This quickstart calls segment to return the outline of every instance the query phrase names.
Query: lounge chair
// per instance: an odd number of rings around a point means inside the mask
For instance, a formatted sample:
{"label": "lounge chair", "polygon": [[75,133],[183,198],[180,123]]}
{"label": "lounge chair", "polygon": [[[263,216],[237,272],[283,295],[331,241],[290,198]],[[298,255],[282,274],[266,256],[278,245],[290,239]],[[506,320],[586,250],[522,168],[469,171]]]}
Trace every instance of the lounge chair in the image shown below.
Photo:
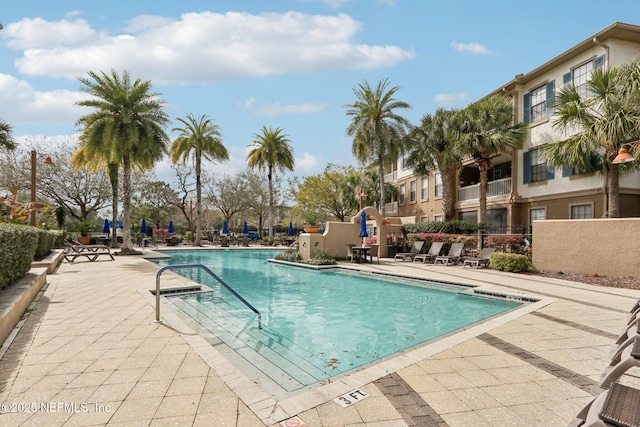
{"label": "lounge chair", "polygon": [[379,264],[380,263],[379,258],[379,245],[377,244],[371,244],[371,249],[369,253],[370,259],[371,264],[373,264],[373,259],[374,255],[377,259],[377,263]]}
{"label": "lounge chair", "polygon": [[413,260],[414,262],[420,260],[424,263],[428,261],[432,264],[435,259],[439,255],[443,245],[443,242],[433,242],[430,247],[428,253],[421,253],[414,256]]}
{"label": "lounge chair", "polygon": [[464,257],[463,266],[464,267],[468,266],[478,268],[482,266],[488,269],[490,261],[490,254],[495,252],[496,248],[483,248],[477,257]]}
{"label": "lounge chair", "polygon": [[441,263],[445,265],[456,265],[462,257],[462,252],[464,248],[464,243],[453,243],[451,246],[449,251],[447,255],[441,256],[436,257],[434,264],[438,264]]}
{"label": "lounge chair", "polygon": [[104,255],[110,256],[111,260],[115,260],[109,248],[105,245],[91,245],[73,244],[69,244],[65,250],[63,256],[67,262],[72,263],[79,257],[86,257],[90,263],[97,260],[99,256]]}
{"label": "lounge chair", "polygon": [[407,259],[413,261],[414,257],[419,254],[424,244],[424,241],[415,241],[410,251],[411,252],[398,253],[395,255],[394,260],[400,259],[404,262]]}

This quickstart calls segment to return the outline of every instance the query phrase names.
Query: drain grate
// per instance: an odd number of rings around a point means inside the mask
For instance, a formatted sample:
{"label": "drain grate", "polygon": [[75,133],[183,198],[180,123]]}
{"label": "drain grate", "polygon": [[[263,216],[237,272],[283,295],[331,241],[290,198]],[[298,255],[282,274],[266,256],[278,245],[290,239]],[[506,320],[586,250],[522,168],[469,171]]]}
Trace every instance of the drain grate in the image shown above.
{"label": "drain grate", "polygon": [[[203,292],[201,286],[193,286],[189,287],[173,288],[160,289],[160,296],[169,295],[179,295],[191,293],[196,293]],[[149,290],[153,295],[157,295],[155,290]]]}

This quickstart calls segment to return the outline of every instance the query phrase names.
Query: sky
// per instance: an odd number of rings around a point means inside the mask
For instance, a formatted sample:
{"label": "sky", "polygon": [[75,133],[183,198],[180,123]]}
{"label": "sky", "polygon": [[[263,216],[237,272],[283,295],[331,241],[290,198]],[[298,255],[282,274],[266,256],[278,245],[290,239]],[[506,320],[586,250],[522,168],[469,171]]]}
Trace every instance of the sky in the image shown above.
{"label": "sky", "polygon": [[[171,122],[166,131],[173,140],[178,117],[208,115],[221,129],[230,161],[205,165],[208,171],[232,174],[245,169],[249,145],[264,126],[283,129],[295,152],[295,175],[304,176],[320,173],[328,163],[357,166],[346,131],[349,121],[345,106],[356,101],[354,89],[365,81],[374,86],[387,77],[391,85],[401,87],[395,96],[413,107],[400,113],[417,126],[422,116],[441,108],[463,108],[512,80],[515,75],[528,72],[617,21],[640,26],[640,1],[609,0],[604,8],[599,0],[580,0],[523,2],[518,0],[195,0],[169,1],[147,0],[111,0],[107,2],[27,0],[0,7],[0,118],[13,126],[13,135],[19,143],[36,137],[52,143],[80,133],[76,121],[91,110],[75,104],[86,97],[77,78],[88,78],[88,72],[128,71],[133,79],[150,80],[153,91],[159,93]],[[159,179],[172,179],[166,158],[155,170]]]}

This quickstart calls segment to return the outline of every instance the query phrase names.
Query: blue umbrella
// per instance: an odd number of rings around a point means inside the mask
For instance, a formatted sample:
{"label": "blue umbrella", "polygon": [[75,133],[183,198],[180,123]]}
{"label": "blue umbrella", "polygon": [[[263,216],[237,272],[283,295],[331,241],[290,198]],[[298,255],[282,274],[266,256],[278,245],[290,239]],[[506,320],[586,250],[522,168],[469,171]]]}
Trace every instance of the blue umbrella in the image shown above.
{"label": "blue umbrella", "polygon": [[369,236],[368,235],[366,225],[366,214],[364,210],[361,211],[360,228],[360,232],[359,237],[360,237],[364,238]]}
{"label": "blue umbrella", "polygon": [[105,219],[104,225],[102,231],[102,232],[106,234],[110,234],[110,228],[108,219]]}
{"label": "blue umbrella", "polygon": [[292,222],[290,221],[287,233],[289,236],[293,236],[295,233],[294,229],[293,228]]}
{"label": "blue umbrella", "polygon": [[229,233],[228,225],[226,221],[226,219],[223,224],[222,233],[220,234],[224,235],[228,235]]}
{"label": "blue umbrella", "polygon": [[168,231],[166,231],[170,234],[171,234],[175,233],[173,221],[171,219],[169,222]]}
{"label": "blue umbrella", "polygon": [[247,222],[245,220],[243,225],[242,232],[242,233],[246,235],[247,234],[249,233],[248,226]]}
{"label": "blue umbrella", "polygon": [[147,230],[146,221],[144,217],[141,222],[140,233],[145,235],[147,234]]}

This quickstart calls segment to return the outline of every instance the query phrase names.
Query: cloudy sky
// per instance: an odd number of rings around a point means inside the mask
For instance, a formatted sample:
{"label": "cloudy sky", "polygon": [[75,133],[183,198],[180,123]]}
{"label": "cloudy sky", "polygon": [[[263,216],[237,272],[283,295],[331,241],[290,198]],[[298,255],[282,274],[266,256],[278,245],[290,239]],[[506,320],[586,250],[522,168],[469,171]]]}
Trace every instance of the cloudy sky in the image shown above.
{"label": "cloudy sky", "polygon": [[327,163],[356,164],[351,152],[351,142],[344,132],[349,122],[344,105],[356,100],[352,89],[366,80],[374,85],[385,78],[402,88],[396,96],[414,107],[404,115],[414,123],[440,106],[461,108],[496,89],[520,73],[526,73],[616,21],[640,25],[640,2],[612,0],[604,7],[592,0],[562,2],[542,0],[536,2],[455,0],[255,0],[111,1],[107,2],[27,0],[0,9],[0,113],[0,118],[14,126],[14,136],[20,141],[36,136],[53,140],[77,133],[76,120],[88,110],[73,105],[84,97],[77,77],[86,77],[88,72],[128,71],[132,77],[150,81],[166,102],[166,110],[172,120],[189,114],[210,116],[221,128],[232,158],[227,164],[210,166],[212,170],[231,172],[245,168],[247,146],[264,125],[283,128],[294,146],[297,175],[317,174]]}

